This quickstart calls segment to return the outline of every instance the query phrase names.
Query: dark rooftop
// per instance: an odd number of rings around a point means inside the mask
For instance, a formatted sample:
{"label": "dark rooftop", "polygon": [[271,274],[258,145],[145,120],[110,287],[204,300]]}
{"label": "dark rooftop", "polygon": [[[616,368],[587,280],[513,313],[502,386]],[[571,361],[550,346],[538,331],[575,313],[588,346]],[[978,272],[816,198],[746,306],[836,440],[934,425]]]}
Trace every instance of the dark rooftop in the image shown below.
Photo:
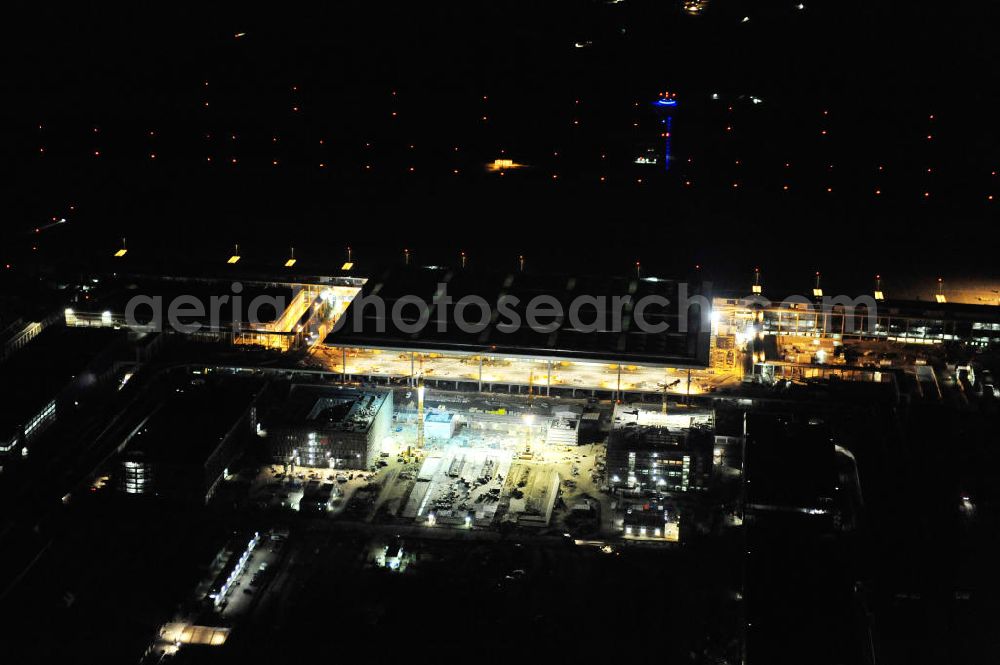
{"label": "dark rooftop", "polygon": [[834,457],[834,446],[828,426],[818,421],[804,421],[772,414],[751,413],[747,415],[746,471],[748,503],[752,505],[788,509],[828,508],[834,492],[836,473]]}
{"label": "dark rooftop", "polygon": [[[696,305],[692,306],[687,332],[680,332],[676,305],[684,288],[681,282],[650,277],[634,278],[544,274],[479,272],[441,267],[399,267],[370,278],[360,295],[380,297],[386,304],[382,311],[371,305],[361,308],[357,299],[346,311],[339,327],[324,340],[328,345],[539,356],[572,359],[686,365],[707,364],[708,326],[703,324]],[[439,322],[439,308],[433,307],[434,295],[444,288],[454,304],[466,296],[479,296],[492,308],[490,322],[470,332],[460,329],[455,304],[448,305],[443,327]],[[647,295],[668,298],[670,307],[651,304],[644,312],[648,324],[668,324],[665,332],[649,333],[639,330],[633,323],[631,306],[623,309],[621,331],[614,331],[615,297],[631,296],[633,304]],[[553,298],[561,305],[564,316],[556,320],[539,312],[537,319],[544,327],[551,323],[554,331],[534,330],[527,325],[527,304],[538,295]],[[418,333],[403,331],[419,319],[418,307],[401,299],[415,296],[431,307],[429,322]],[[591,332],[575,328],[569,317],[570,305],[578,297],[590,298],[579,307],[578,322],[588,327],[595,321],[599,331]],[[700,294],[711,298],[709,283],[688,281],[688,299]],[[475,324],[483,317],[480,307],[472,303],[463,313],[464,322]],[[513,331],[503,325],[515,319],[508,312],[516,313],[520,324]],[[397,323],[391,320],[394,307],[398,307],[405,320]],[[593,302],[596,297],[607,303],[602,312]],[[516,298],[503,307],[497,307],[502,298]]]}
{"label": "dark rooftop", "polygon": [[366,431],[389,395],[388,391],[355,389],[344,387],[301,384],[292,384],[288,390],[287,396],[273,407],[264,418],[265,426],[292,427],[309,425],[324,430],[336,429]]}
{"label": "dark rooftop", "polygon": [[[213,298],[219,298],[219,320],[221,325],[226,325],[235,320],[246,323],[250,320],[251,305],[256,298],[265,298],[256,309],[255,322],[268,323],[276,320],[281,313],[276,311],[272,302],[283,302],[286,308],[294,296],[292,286],[285,284],[267,284],[256,282],[242,282],[236,279],[164,278],[122,278],[100,284],[88,301],[71,306],[74,311],[95,314],[109,311],[118,316],[123,316],[130,300],[135,297],[162,298],[162,309],[165,322],[170,303],[183,296],[196,298],[204,308],[205,316],[190,316],[185,312],[190,309],[189,303],[179,311],[186,313],[180,318],[185,322],[193,321],[210,322]],[[147,301],[135,307],[134,314],[138,321],[144,323],[152,318],[151,308]]]}
{"label": "dark rooftop", "polygon": [[117,340],[124,340],[126,333],[109,329],[68,328],[59,323],[42,332],[26,346],[13,354],[0,365],[0,399],[3,405],[0,409],[0,434],[22,426],[52,400],[76,378],[84,385],[87,379],[83,375],[93,362]]}
{"label": "dark rooftop", "polygon": [[238,421],[266,382],[258,378],[238,377],[209,377],[200,382],[196,378],[189,385],[177,386],[132,440],[129,447],[130,452],[142,452],[147,459],[182,465],[201,465],[215,450],[222,439]]}

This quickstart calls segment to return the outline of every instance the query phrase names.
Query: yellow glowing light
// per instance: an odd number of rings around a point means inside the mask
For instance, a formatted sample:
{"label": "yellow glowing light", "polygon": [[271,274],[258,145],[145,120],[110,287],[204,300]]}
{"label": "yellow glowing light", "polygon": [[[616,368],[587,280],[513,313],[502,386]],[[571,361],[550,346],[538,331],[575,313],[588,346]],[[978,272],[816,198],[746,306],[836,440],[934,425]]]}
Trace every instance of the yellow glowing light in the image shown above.
{"label": "yellow glowing light", "polygon": [[487,171],[500,172],[507,170],[522,168],[524,165],[513,161],[512,159],[506,158],[496,159],[491,163],[486,165]]}
{"label": "yellow glowing light", "polygon": [[128,249],[123,248],[121,249],[120,249],[115,252],[114,257],[119,258],[124,257],[127,253]]}
{"label": "yellow glowing light", "polygon": [[350,271],[353,267],[353,262],[346,262],[342,265],[341,270],[346,271]]}
{"label": "yellow glowing light", "polygon": [[238,255],[233,255],[228,259],[227,263],[230,264],[236,264],[242,258]]}
{"label": "yellow glowing light", "polygon": [[296,264],[297,260],[293,258],[291,258],[286,261],[284,265],[286,268],[290,268],[294,266]]}
{"label": "yellow glowing light", "polygon": [[946,303],[947,301],[945,295],[940,293],[935,295],[936,301],[938,303]]}

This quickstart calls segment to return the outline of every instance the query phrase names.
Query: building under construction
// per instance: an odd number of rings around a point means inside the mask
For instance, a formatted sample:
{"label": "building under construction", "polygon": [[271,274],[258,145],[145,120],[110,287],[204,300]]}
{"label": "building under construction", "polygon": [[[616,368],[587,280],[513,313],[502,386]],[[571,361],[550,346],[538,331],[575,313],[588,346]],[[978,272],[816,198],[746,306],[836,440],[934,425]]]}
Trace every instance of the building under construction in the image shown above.
{"label": "building under construction", "polygon": [[383,441],[390,431],[392,418],[392,391],[358,389],[293,383],[288,389],[287,397],[271,409],[264,419],[259,435],[267,441],[270,456],[277,463],[315,467],[355,469],[369,468],[376,462]]}

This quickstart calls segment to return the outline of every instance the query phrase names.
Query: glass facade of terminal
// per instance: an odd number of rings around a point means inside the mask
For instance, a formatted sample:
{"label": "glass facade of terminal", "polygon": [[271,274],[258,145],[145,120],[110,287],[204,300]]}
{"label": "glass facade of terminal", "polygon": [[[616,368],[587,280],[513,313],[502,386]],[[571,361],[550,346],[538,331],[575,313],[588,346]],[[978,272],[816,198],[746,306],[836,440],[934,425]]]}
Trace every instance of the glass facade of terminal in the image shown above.
{"label": "glass facade of terminal", "polygon": [[933,344],[947,342],[962,342],[980,345],[1000,344],[1000,310],[993,316],[987,311],[979,315],[954,309],[927,309],[919,313],[890,305],[879,306],[871,313],[863,306],[856,309],[853,315],[838,306],[824,312],[820,307],[802,304],[777,307],[757,308],[734,299],[716,299],[718,330],[745,337],[750,326],[767,335],[813,337],[840,339],[868,339],[911,344]]}
{"label": "glass facade of terminal", "polygon": [[496,356],[371,348],[346,348],[318,345],[312,359],[328,371],[350,377],[409,379],[414,382],[420,376],[428,384],[473,384],[481,391],[491,392],[513,386],[523,393],[538,395],[583,395],[598,391],[614,394],[642,392],[680,394],[705,392],[735,376],[735,366],[726,371],[717,368],[691,369],[689,382],[689,369],[621,363],[542,358],[526,356]]}

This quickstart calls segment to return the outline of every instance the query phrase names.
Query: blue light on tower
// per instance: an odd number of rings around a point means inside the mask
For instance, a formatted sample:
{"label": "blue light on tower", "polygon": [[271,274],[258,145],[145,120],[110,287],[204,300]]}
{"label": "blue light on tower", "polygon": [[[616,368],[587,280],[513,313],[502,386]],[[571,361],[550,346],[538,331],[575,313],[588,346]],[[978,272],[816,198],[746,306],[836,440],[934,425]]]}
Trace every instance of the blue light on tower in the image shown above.
{"label": "blue light on tower", "polygon": [[676,98],[676,93],[662,92],[658,99],[653,102],[654,106],[660,109],[664,112],[664,116],[661,120],[661,124],[666,126],[661,135],[664,140],[664,170],[669,172],[671,159],[670,160],[672,131],[672,116],[669,112],[679,104]]}
{"label": "blue light on tower", "polygon": [[664,140],[664,153],[665,157],[664,164],[665,171],[669,171],[670,167],[670,163],[672,124],[672,117],[668,115],[665,120],[666,128]]}

